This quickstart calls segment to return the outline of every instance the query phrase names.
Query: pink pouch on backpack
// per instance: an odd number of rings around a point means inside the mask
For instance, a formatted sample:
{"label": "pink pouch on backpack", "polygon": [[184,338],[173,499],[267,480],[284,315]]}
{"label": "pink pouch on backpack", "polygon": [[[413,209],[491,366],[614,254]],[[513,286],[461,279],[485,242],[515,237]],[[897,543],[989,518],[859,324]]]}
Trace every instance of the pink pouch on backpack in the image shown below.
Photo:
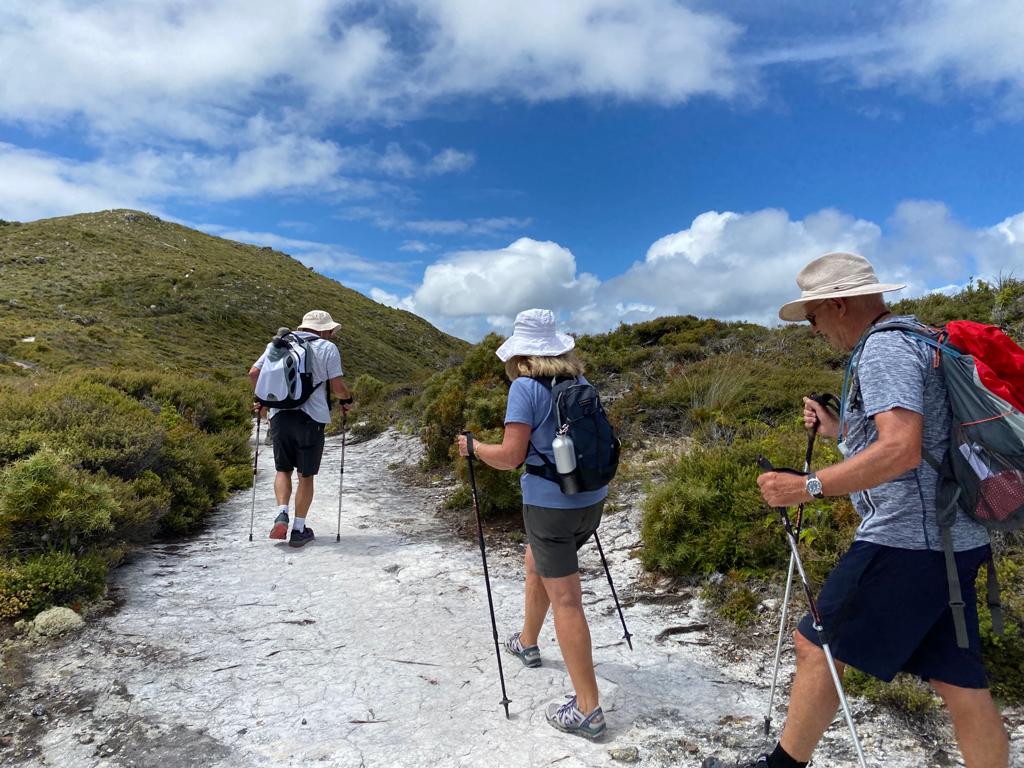
{"label": "pink pouch on backpack", "polygon": [[1007,520],[1024,506],[1024,473],[1014,470],[1005,470],[980,481],[979,498],[976,510],[976,516],[981,519],[1001,522]]}

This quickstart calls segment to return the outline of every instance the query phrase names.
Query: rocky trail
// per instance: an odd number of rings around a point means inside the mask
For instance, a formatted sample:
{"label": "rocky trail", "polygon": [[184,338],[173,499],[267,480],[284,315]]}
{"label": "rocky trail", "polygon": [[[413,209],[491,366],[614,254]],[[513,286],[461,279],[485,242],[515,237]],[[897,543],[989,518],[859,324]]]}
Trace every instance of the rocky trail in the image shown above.
{"label": "rocky trail", "polygon": [[[502,654],[511,717],[504,717],[480,559],[475,543],[458,538],[435,514],[446,489],[404,485],[396,469],[419,458],[417,441],[391,432],[347,449],[341,542],[335,543],[340,439],[329,439],[310,521],[318,540],[301,550],[265,539],[274,512],[272,462],[265,451],[256,486],[256,541],[248,542],[250,491],[239,493],[219,508],[205,533],[182,543],[152,545],[116,571],[111,594],[114,606],[60,640],[18,640],[7,644],[1,692],[7,700],[0,715],[0,765],[75,768],[267,768],[299,766],[480,766],[698,766],[704,756],[752,754],[765,745],[760,734],[774,640],[765,632],[756,655],[730,643],[695,595],[641,586],[640,566],[629,554],[639,542],[639,510],[627,501],[607,515],[600,532],[633,637],[633,652],[622,639],[622,631],[596,549],[584,547],[582,568],[598,678],[610,732],[597,744],[554,731],[543,720],[543,705],[571,691],[549,619],[542,637],[543,667],[527,670],[513,657]],[[948,727],[923,736],[860,700],[853,703],[869,764],[908,768],[958,763]],[[521,549],[491,546],[488,559],[500,637],[518,628],[521,615]],[[847,732],[838,718],[816,756],[815,766],[855,766]],[[1021,717],[1012,723],[1016,764],[1024,764]]]}

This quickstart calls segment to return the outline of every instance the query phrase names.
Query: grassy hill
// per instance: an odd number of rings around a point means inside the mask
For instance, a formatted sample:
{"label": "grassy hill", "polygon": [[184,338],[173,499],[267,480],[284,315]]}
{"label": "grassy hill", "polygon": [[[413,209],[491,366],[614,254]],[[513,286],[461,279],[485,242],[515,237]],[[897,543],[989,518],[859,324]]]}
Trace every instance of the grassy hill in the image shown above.
{"label": "grassy hill", "polygon": [[48,370],[107,364],[140,367],[213,369],[229,374],[245,372],[279,326],[294,327],[307,309],[325,309],[343,325],[338,337],[347,373],[369,373],[386,382],[407,381],[426,369],[440,369],[469,346],[412,314],[380,305],[280,252],[218,238],[137,211],[115,210],[21,223],[0,222],[0,364],[14,371],[14,359]]}

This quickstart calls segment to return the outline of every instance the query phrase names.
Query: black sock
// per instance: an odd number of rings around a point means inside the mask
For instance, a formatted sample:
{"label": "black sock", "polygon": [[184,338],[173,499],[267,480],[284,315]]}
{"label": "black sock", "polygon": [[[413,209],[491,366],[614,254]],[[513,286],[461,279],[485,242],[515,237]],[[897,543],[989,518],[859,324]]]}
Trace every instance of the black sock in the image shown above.
{"label": "black sock", "polygon": [[806,768],[807,763],[798,761],[793,758],[782,748],[781,743],[777,743],[775,749],[768,757],[768,768]]}

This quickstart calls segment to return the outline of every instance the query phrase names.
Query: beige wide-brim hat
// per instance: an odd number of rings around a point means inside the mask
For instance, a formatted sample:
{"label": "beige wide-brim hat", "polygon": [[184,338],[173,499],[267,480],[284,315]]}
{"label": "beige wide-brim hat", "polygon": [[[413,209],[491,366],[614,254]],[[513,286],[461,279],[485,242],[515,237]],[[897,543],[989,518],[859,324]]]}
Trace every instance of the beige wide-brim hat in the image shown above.
{"label": "beige wide-brim hat", "polygon": [[335,322],[329,313],[323,310],[311,310],[304,315],[298,328],[314,331],[332,331],[340,327],[340,323]]}
{"label": "beige wide-brim hat", "polygon": [[556,331],[554,313],[549,309],[528,309],[521,312],[516,316],[513,334],[496,350],[496,354],[504,363],[515,356],[539,356],[552,357],[560,355],[573,349],[576,341],[570,336]]}
{"label": "beige wide-brim hat", "polygon": [[791,322],[804,321],[806,313],[806,305],[826,299],[881,293],[902,289],[906,285],[880,283],[871,264],[862,256],[853,253],[833,252],[824,255],[809,263],[797,276],[796,281],[801,291],[801,298],[785,303],[779,311],[779,318]]}

